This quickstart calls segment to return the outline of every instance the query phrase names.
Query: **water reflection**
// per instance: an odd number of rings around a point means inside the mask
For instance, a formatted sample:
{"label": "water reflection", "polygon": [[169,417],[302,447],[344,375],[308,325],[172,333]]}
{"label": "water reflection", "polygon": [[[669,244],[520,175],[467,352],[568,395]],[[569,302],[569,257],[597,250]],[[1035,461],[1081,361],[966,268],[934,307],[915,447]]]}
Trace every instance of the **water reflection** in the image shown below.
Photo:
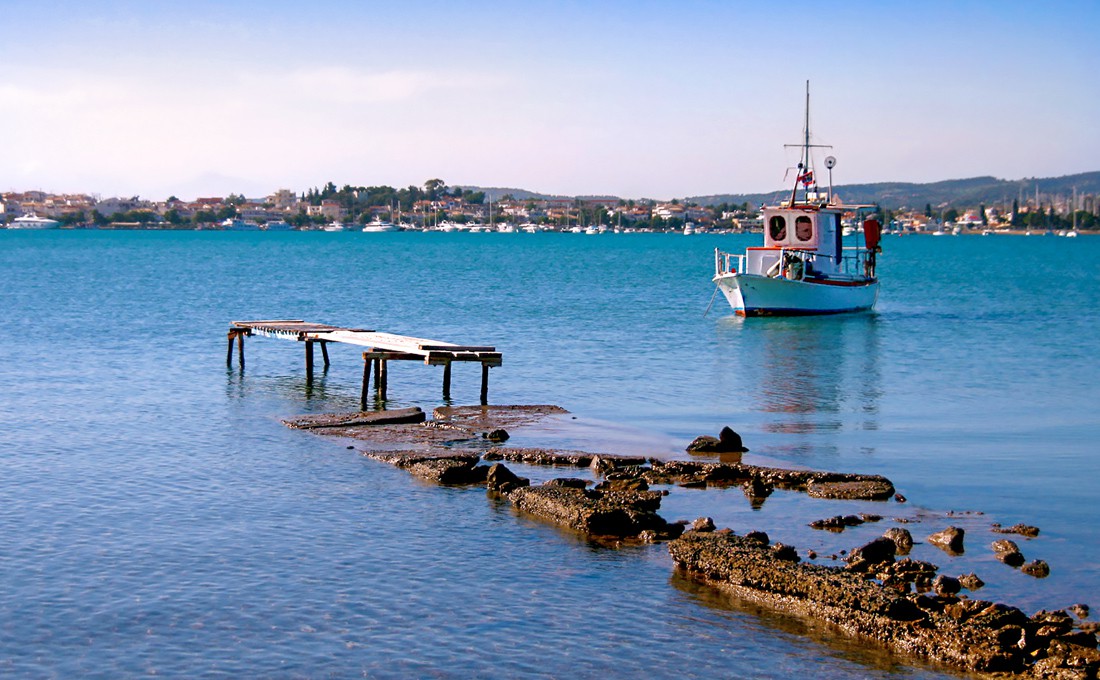
{"label": "water reflection", "polygon": [[[735,382],[755,410],[770,415],[761,426],[766,432],[800,436],[834,432],[846,429],[876,430],[879,426],[879,401],[884,393],[881,388],[879,318],[875,313],[824,317],[805,317],[746,319],[732,316],[721,319],[718,324],[718,339],[723,348],[736,355],[722,364],[738,374]],[[821,445],[797,439],[789,444],[791,454],[800,457],[813,451],[821,453]]]}
{"label": "water reflection", "polygon": [[[272,375],[266,374],[252,375],[246,370],[239,370],[235,367],[226,370],[226,396],[231,401],[252,398],[260,394],[293,404],[295,409],[310,411],[316,408],[342,408],[346,410],[359,410],[358,395],[352,394],[346,381],[331,378],[327,368],[315,371],[311,377],[302,374],[282,375]],[[372,391],[376,407],[382,403]]]}

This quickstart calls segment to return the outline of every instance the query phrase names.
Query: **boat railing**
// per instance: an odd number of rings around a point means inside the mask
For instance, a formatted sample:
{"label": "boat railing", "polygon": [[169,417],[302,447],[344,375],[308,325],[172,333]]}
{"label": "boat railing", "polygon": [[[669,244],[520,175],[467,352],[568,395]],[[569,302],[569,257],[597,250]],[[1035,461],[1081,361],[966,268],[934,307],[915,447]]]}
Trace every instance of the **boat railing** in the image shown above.
{"label": "boat railing", "polygon": [[866,248],[858,246],[849,246],[843,248],[840,271],[844,275],[856,278],[873,278],[874,262],[873,253]]}
{"label": "boat railing", "polygon": [[716,275],[721,275],[741,272],[745,272],[745,265],[746,255],[742,254],[728,253],[715,248],[715,269]]}
{"label": "boat railing", "polygon": [[[832,256],[802,249],[794,249],[780,248],[764,262],[754,262],[754,268],[770,264],[774,267],[777,274],[786,269],[787,256],[789,252],[796,259],[809,266],[805,269],[799,268],[799,279],[809,275],[809,271],[830,272],[826,276],[856,280],[874,278],[874,260],[870,251],[862,247],[845,247],[835,269],[831,264],[816,266],[819,259],[833,263]],[[725,252],[715,248],[715,272],[717,276],[747,272],[747,255]]]}

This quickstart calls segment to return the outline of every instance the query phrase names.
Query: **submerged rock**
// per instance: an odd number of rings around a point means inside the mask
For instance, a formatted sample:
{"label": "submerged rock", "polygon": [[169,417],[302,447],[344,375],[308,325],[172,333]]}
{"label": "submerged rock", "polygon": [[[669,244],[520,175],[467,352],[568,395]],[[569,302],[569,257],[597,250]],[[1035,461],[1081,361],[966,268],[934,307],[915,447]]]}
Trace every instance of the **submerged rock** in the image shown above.
{"label": "submerged rock", "polygon": [[661,494],[653,491],[623,492],[590,490],[550,485],[516,488],[508,494],[508,498],[519,509],[590,535],[624,537],[635,536],[647,529],[659,533],[671,530],[667,522],[656,513],[660,504]]}
{"label": "submerged rock", "polygon": [[544,482],[544,486],[580,489],[584,489],[591,483],[587,480],[579,478],[554,478]]}
{"label": "submerged rock", "polygon": [[286,426],[297,429],[313,429],[385,425],[396,424],[421,423],[426,420],[426,415],[418,406],[409,408],[366,412],[336,413],[309,415],[282,421]]}
{"label": "submerged rock", "polygon": [[928,536],[928,542],[934,545],[950,555],[959,555],[964,553],[964,542],[965,530],[952,526]]}
{"label": "submerged rock", "polygon": [[407,471],[414,475],[423,479],[441,484],[454,485],[475,484],[484,483],[489,467],[476,465],[480,457],[474,456],[454,456],[446,458],[431,458],[414,461],[404,466]]}
{"label": "submerged rock", "polygon": [[696,438],[689,444],[686,450],[690,453],[741,453],[750,451],[743,444],[741,436],[736,432],[727,426],[722,429],[718,438],[704,435]]}
{"label": "submerged rock", "polygon": [[884,532],[884,537],[893,541],[897,549],[897,554],[902,555],[908,555],[912,548],[913,544],[913,539],[911,533],[906,529],[898,527],[893,527]]}
{"label": "submerged rock", "polygon": [[529,486],[530,482],[529,479],[519,477],[501,463],[495,463],[489,467],[486,476],[487,489],[492,492],[502,494],[506,494],[513,489],[524,486]]}
{"label": "submerged rock", "polygon": [[716,528],[712,518],[708,517],[700,517],[693,521],[690,527],[691,531],[708,532],[713,532]]}
{"label": "submerged rock", "polygon": [[1023,565],[1025,560],[1016,543],[1007,539],[1000,539],[993,542],[991,546],[997,559],[1003,563],[1015,567],[1019,567]]}
{"label": "submerged rock", "polygon": [[1024,573],[1037,578],[1045,578],[1050,575],[1050,567],[1045,561],[1036,559],[1026,564],[1022,565],[1021,570]]}
{"label": "submerged rock", "polygon": [[848,568],[854,571],[868,571],[877,564],[894,562],[896,553],[896,546],[893,540],[881,536],[860,547],[853,549],[847,558]]}
{"label": "submerged rock", "polygon": [[1040,529],[1031,525],[1017,524],[1006,528],[1002,527],[998,524],[994,524],[992,529],[995,533],[1010,534],[1015,534],[1031,538],[1037,537],[1040,533]]}
{"label": "submerged rock", "polygon": [[936,594],[942,596],[953,596],[960,592],[962,586],[959,580],[955,578],[941,574],[934,579],[932,586]]}
{"label": "submerged rock", "polygon": [[970,591],[974,591],[978,590],[986,584],[973,572],[968,574],[960,576],[958,579],[962,587]]}
{"label": "submerged rock", "polygon": [[764,499],[771,495],[774,489],[773,485],[757,478],[753,478],[742,483],[741,486],[743,492],[748,499],[753,502],[754,507],[761,505]]}
{"label": "submerged rock", "polygon": [[862,525],[864,521],[861,517],[854,515],[843,516],[839,515],[833,517],[816,520],[808,525],[812,528],[829,530],[838,532],[847,527]]}
{"label": "submerged rock", "polygon": [[494,447],[485,453],[483,457],[485,461],[506,461],[539,465],[556,465],[582,467],[587,467],[591,464],[594,454],[578,451],[570,451],[554,449],[526,448],[510,448]]}
{"label": "submerged rock", "polygon": [[807,495],[817,498],[856,500],[888,500],[894,493],[894,487],[887,479],[870,476],[867,478],[854,481],[811,481],[806,488]]}

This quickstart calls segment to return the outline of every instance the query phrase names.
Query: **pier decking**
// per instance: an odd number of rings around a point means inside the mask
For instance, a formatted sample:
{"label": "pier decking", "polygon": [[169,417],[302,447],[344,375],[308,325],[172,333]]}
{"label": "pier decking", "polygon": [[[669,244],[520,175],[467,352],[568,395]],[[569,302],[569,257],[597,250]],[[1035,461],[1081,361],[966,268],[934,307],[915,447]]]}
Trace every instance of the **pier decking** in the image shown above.
{"label": "pier decking", "polygon": [[368,398],[368,388],[373,367],[375,391],[383,402],[387,397],[388,362],[394,360],[421,361],[425,364],[443,366],[443,398],[450,399],[451,367],[452,362],[476,362],[482,365],[481,403],[487,404],[489,368],[502,365],[502,355],[493,346],[465,345],[363,329],[348,328],[309,322],[298,319],[276,320],[232,321],[228,333],[227,366],[232,364],[234,345],[236,341],[239,365],[244,368],[244,340],[246,336],[259,335],[305,342],[306,377],[312,379],[314,367],[314,344],[319,342],[325,368],[330,365],[327,344],[335,342],[368,348],[362,354],[364,362],[361,401],[362,409],[366,409]]}

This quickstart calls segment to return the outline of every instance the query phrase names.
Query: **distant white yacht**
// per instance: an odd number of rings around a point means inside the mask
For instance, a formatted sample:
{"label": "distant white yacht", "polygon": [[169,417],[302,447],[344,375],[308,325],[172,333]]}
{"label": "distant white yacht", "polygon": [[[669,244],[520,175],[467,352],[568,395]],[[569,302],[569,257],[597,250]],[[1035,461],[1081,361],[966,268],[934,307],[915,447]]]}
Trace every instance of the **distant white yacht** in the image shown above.
{"label": "distant white yacht", "polygon": [[229,218],[220,223],[220,225],[223,229],[231,231],[260,231],[260,226],[256,223],[234,218]]}
{"label": "distant white yacht", "polygon": [[376,219],[362,227],[362,231],[368,233],[388,232],[399,231],[400,227],[397,225],[390,222],[384,222]]}
{"label": "distant white yacht", "polygon": [[12,229],[55,229],[60,228],[60,222],[55,220],[39,217],[33,213],[27,213],[22,216],[14,219],[8,227]]}
{"label": "distant white yacht", "polygon": [[338,221],[334,221],[322,227],[325,232],[342,232],[347,230],[344,224]]}
{"label": "distant white yacht", "polygon": [[263,228],[267,231],[288,231],[293,229],[293,226],[283,220],[279,220],[266,223]]}

